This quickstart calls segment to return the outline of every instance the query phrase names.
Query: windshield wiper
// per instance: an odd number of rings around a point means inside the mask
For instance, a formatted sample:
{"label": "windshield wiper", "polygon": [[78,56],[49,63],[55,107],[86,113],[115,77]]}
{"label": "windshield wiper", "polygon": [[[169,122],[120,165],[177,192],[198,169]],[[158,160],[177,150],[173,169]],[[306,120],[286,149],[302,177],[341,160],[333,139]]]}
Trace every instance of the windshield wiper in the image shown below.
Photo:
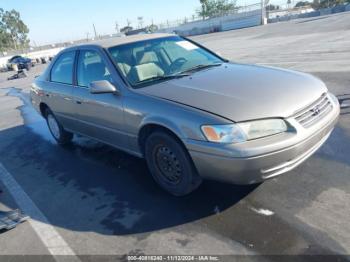
{"label": "windshield wiper", "polygon": [[168,80],[180,78],[185,77],[191,75],[189,74],[184,73],[180,73],[178,74],[166,75],[160,76],[156,76],[142,80],[143,81],[139,81],[135,84],[137,85],[149,82],[158,81]]}
{"label": "windshield wiper", "polygon": [[181,74],[190,72],[195,71],[197,71],[212,67],[214,67],[222,65],[222,63],[215,63],[211,64],[201,64],[185,70],[181,72]]}

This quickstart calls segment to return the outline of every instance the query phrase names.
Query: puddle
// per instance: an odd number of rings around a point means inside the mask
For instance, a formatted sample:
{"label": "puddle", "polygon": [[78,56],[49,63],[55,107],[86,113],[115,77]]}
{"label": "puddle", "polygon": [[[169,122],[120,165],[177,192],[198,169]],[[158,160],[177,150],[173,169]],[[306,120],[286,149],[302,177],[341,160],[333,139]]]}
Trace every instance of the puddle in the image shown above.
{"label": "puddle", "polygon": [[[34,133],[38,135],[43,139],[53,144],[57,144],[56,143],[49,130],[47,124],[45,120],[33,107],[30,101],[29,93],[24,93],[19,89],[15,88],[11,88],[7,90],[6,95],[16,97],[22,101],[23,105],[18,108],[20,111],[23,118],[24,124]],[[131,230],[140,220],[144,214],[143,212],[129,207],[127,202],[122,202],[122,208],[119,208],[119,214],[113,220],[121,226],[126,230]],[[104,149],[106,146],[103,144],[94,140],[79,135],[75,135],[74,140],[75,148],[78,155],[82,154],[81,150],[86,151],[93,150],[93,155],[95,158],[99,151],[104,155],[105,151],[110,151],[110,149]],[[94,199],[98,196],[94,195]]]}
{"label": "puddle", "polygon": [[[45,140],[53,144],[57,144],[56,143],[49,130],[47,124],[45,120],[33,107],[30,101],[29,93],[23,93],[20,89],[16,88],[10,88],[6,95],[16,97],[22,101],[23,105],[19,107],[19,109],[23,118],[25,125],[30,128],[32,132],[38,135]],[[76,135],[74,139],[75,144],[81,147],[92,149],[95,148],[99,148],[104,146],[103,144],[94,140],[78,135]]]}
{"label": "puddle", "polygon": [[47,126],[46,121],[42,117],[32,106],[30,101],[29,94],[21,92],[21,90],[16,88],[10,88],[6,95],[16,97],[20,99],[23,103],[23,104],[19,109],[21,112],[25,125],[31,129],[31,131],[38,135],[47,141],[51,143],[55,143],[55,141],[51,135]]}

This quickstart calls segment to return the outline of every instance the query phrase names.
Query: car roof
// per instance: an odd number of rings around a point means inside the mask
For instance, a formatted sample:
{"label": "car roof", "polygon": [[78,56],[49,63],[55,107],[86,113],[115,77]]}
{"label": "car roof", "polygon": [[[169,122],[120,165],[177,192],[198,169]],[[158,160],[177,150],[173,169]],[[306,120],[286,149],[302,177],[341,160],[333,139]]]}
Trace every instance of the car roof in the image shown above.
{"label": "car roof", "polygon": [[78,47],[89,46],[93,45],[102,47],[103,48],[107,48],[120,45],[132,43],[146,40],[150,40],[160,38],[175,36],[174,34],[156,33],[152,34],[142,34],[129,36],[119,37],[110,38],[110,39],[99,40],[92,42],[82,44],[78,45]]}
{"label": "car roof", "polygon": [[24,58],[20,55],[16,55],[10,58],[10,60],[12,60],[18,58]]}

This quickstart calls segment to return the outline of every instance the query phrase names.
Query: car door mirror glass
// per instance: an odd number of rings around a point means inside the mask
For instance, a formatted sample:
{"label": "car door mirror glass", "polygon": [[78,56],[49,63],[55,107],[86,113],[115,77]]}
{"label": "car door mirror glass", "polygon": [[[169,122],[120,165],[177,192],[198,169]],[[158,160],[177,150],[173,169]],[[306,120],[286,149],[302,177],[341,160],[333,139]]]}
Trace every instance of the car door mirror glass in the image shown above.
{"label": "car door mirror glass", "polygon": [[114,93],[119,94],[119,92],[118,90],[113,84],[106,80],[102,80],[98,81],[94,81],[89,84],[90,92],[92,94],[99,94]]}

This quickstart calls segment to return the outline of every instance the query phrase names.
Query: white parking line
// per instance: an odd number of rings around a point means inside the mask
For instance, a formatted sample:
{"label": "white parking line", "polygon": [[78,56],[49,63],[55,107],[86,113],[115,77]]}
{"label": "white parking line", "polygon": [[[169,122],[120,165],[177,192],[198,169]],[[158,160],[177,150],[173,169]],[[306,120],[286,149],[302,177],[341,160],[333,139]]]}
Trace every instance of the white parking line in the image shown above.
{"label": "white parking line", "polygon": [[303,60],[297,61],[288,61],[270,62],[259,62],[254,64],[261,65],[272,65],[289,64],[304,64],[317,63],[321,62],[326,63],[337,63],[341,61],[345,62],[344,63],[348,61],[345,59],[339,59],[337,60],[320,60],[314,61],[316,60],[308,61],[301,61]]}
{"label": "white parking line", "polygon": [[6,170],[4,166],[0,162],[0,179],[6,187],[22,211],[31,217],[28,221],[50,253],[51,255],[55,256],[56,261],[61,259],[57,256],[64,255],[75,256],[70,259],[76,261],[81,261],[75,255],[74,251],[72,250],[61,236],[49,222],[48,220],[35,204],[17,182],[13,176]]}

